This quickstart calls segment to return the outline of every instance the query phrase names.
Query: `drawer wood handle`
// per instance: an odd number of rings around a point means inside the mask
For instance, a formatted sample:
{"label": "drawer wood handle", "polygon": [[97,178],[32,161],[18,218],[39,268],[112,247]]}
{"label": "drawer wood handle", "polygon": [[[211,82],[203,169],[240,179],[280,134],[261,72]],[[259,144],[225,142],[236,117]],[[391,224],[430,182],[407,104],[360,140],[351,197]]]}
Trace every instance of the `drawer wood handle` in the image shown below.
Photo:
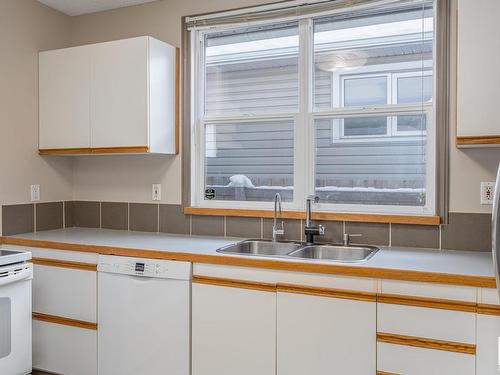
{"label": "drawer wood handle", "polygon": [[34,320],[46,322],[63,325],[75,327],[92,330],[97,330],[97,323],[95,323],[79,320],[58,316],[43,313],[33,312],[32,315],[32,319]]}
{"label": "drawer wood handle", "polygon": [[377,341],[380,342],[399,345],[417,347],[431,349],[454,352],[475,355],[476,351],[476,346],[472,344],[459,343],[441,340],[432,339],[410,336],[386,333],[377,333]]}

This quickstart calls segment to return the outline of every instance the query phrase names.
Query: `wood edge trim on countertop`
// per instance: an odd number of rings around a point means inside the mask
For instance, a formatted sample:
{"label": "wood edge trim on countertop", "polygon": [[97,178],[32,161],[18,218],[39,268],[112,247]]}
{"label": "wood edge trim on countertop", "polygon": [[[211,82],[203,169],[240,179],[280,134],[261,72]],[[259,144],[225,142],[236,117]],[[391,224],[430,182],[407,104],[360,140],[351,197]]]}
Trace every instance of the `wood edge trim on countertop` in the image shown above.
{"label": "wood edge trim on countertop", "polygon": [[88,322],[64,317],[47,314],[34,312],[32,314],[32,319],[35,320],[52,323],[62,325],[70,326],[75,327],[92,330],[97,330],[97,323]]}
{"label": "wood edge trim on countertop", "polygon": [[[360,222],[383,223],[403,224],[426,225],[440,225],[440,216],[422,216],[400,215],[374,214],[352,213],[328,212],[319,212],[315,211],[312,218],[316,220],[328,220],[341,221]],[[256,217],[273,218],[273,211],[269,210],[235,209],[208,208],[196,207],[184,207],[182,211],[186,214],[208,216],[223,216],[246,217]],[[305,212],[301,211],[283,211],[282,217],[286,219],[305,219]]]}
{"label": "wood edge trim on countertop", "polygon": [[377,296],[377,302],[380,303],[400,305],[413,306],[418,307],[440,309],[476,313],[476,303],[470,302],[442,299],[408,296],[379,293]]}
{"label": "wood edge trim on countertop", "polygon": [[97,271],[97,264],[88,263],[71,261],[61,260],[56,259],[46,258],[33,257],[32,259],[28,261],[34,264],[54,267],[65,268],[76,269],[90,271]]}
{"label": "wood edge trim on countertop", "polygon": [[89,148],[78,148],[44,149],[39,149],[39,155],[61,155],[84,154],[109,154],[132,153],[149,153],[149,146],[123,146],[121,147],[111,147]]}
{"label": "wood edge trim on countertop", "polygon": [[175,123],[174,127],[175,133],[174,135],[175,139],[175,154],[179,154],[180,150],[180,72],[181,68],[180,63],[180,48],[176,48],[175,53],[175,64],[176,62],[175,71],[175,85],[174,89],[175,101],[174,103],[175,107],[174,111],[175,115]]}
{"label": "wood edge trim on countertop", "polygon": [[345,299],[360,301],[372,302],[376,302],[377,298],[376,293],[369,292],[348,290],[328,288],[322,287],[314,287],[301,285],[282,283],[277,283],[277,291],[280,292],[298,294],[317,296]]}
{"label": "wood edge trim on countertop", "polygon": [[36,240],[4,236],[0,238],[0,243],[11,245],[96,253],[110,255],[130,256],[157,259],[185,261],[199,263],[248,267],[267,269],[342,275],[382,279],[410,281],[490,288],[496,288],[496,282],[494,277],[442,273],[384,268],[308,262],[302,262],[294,260],[263,259],[257,258],[230,256],[218,254],[198,254],[175,251],[150,250],[142,249],[67,243],[54,241]]}
{"label": "wood edge trim on countertop", "polygon": [[389,372],[382,371],[378,371],[377,370],[376,375],[398,375],[400,374]]}
{"label": "wood edge trim on countertop", "polygon": [[240,280],[236,279],[232,279],[215,277],[202,276],[198,275],[193,275],[192,280],[193,283],[209,285],[212,285],[235,288],[254,290],[270,292],[276,292],[276,284],[261,282]]}
{"label": "wood edge trim on countertop", "polygon": [[500,316],[500,306],[498,305],[484,304],[477,304],[477,312],[478,314],[487,315],[493,315]]}
{"label": "wood edge trim on countertop", "polygon": [[438,350],[474,355],[476,352],[476,345],[472,344],[460,343],[448,341],[402,335],[377,332],[377,341],[380,342],[399,345],[417,347]]}
{"label": "wood edge trim on countertop", "polygon": [[476,145],[495,145],[500,144],[500,135],[486,135],[484,136],[457,136],[456,140],[456,144],[459,146]]}

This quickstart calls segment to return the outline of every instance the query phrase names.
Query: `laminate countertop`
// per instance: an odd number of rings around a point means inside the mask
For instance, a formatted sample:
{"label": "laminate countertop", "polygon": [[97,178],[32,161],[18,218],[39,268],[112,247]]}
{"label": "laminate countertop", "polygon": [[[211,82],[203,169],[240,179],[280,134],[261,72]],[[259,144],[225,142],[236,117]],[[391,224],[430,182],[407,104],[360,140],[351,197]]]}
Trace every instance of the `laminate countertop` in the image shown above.
{"label": "laminate countertop", "polygon": [[0,242],[4,248],[11,245],[111,254],[126,256],[186,261],[215,264],[317,273],[348,275],[354,276],[440,283],[494,288],[496,286],[491,253],[396,247],[383,247],[369,260],[357,263],[346,263],[327,261],[290,259],[285,257],[258,257],[242,255],[229,255],[216,252],[218,248],[235,243],[244,239],[203,236],[193,236],[159,233],[134,232],[130,231],[83,228],[68,228],[40,232],[0,237]]}

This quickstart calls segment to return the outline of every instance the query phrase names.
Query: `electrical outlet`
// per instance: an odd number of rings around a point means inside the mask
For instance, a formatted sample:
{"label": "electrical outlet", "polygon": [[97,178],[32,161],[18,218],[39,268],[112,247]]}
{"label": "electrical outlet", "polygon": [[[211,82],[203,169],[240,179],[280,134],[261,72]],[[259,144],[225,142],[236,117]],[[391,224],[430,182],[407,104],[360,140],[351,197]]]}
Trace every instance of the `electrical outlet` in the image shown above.
{"label": "electrical outlet", "polygon": [[481,182],[481,204],[488,205],[489,205],[493,204],[494,190],[495,183],[493,182]]}
{"label": "electrical outlet", "polygon": [[36,202],[40,201],[40,186],[39,184],[35,184],[30,186],[31,200],[32,202]]}
{"label": "electrical outlet", "polygon": [[155,201],[160,201],[161,199],[161,184],[153,184],[152,187],[152,200]]}

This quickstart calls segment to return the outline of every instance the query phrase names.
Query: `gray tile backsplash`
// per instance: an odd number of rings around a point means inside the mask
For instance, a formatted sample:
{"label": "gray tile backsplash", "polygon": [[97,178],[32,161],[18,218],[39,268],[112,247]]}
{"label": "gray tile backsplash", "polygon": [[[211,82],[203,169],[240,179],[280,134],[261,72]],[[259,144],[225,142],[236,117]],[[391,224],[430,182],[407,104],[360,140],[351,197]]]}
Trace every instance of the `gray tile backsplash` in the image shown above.
{"label": "gray tile backsplash", "polygon": [[161,232],[168,233],[183,234],[190,235],[190,216],[184,214],[181,205],[165,204],[160,204],[159,211],[159,231]]}
{"label": "gray tile backsplash", "polygon": [[158,223],[159,208],[159,204],[139,203],[130,203],[129,208],[129,221],[130,219],[129,229],[133,231],[158,232],[159,228]]}
{"label": "gray tile backsplash", "polygon": [[389,245],[390,241],[390,235],[389,224],[379,223],[351,222],[345,222],[345,233],[352,234],[360,234],[360,237],[353,237],[351,241],[353,243],[361,244],[378,245],[385,246]]}
{"label": "gray tile backsplash", "polygon": [[[67,201],[30,204],[2,205],[2,235],[11,235],[28,232],[62,228],[64,223],[65,227],[84,227],[170,233],[179,234],[205,235],[271,239],[273,220],[268,218],[208,216],[197,216],[185,215],[181,205],[167,204],[80,201]],[[353,238],[351,242],[385,246],[420,247],[441,249],[484,251],[491,251],[491,214],[449,213],[449,225],[437,226],[330,221],[319,221],[325,228],[325,235],[316,237],[317,242],[330,243],[341,243],[343,233],[362,234],[361,238]],[[304,240],[303,229],[304,224],[302,220],[284,219],[285,235],[280,239],[299,241]]]}
{"label": "gray tile backsplash", "polygon": [[192,227],[191,234],[196,235],[205,235],[224,236],[224,216],[192,216],[191,229]]}
{"label": "gray tile backsplash", "polygon": [[128,226],[129,214],[128,203],[120,202],[101,202],[101,227],[106,229],[127,230]]}
{"label": "gray tile backsplash", "polygon": [[238,237],[259,239],[262,237],[261,230],[261,226],[262,218],[236,217],[226,217],[226,236],[231,237]]}
{"label": "gray tile backsplash", "polygon": [[23,233],[34,232],[34,204],[16,204],[14,205],[6,205],[2,206],[2,235],[13,235]]}
{"label": "gray tile backsplash", "polygon": [[491,251],[491,214],[467,213],[449,213],[449,224],[441,226],[441,247],[445,249],[479,251]]}
{"label": "gray tile backsplash", "polygon": [[88,201],[72,201],[73,219],[73,226],[77,227],[100,228],[100,202]]}
{"label": "gray tile backsplash", "polygon": [[422,225],[391,224],[391,245],[394,246],[420,247],[427,248],[439,248],[440,242],[439,226]]}
{"label": "gray tile backsplash", "polygon": [[59,229],[63,227],[63,202],[49,202],[45,203],[36,203],[36,231],[50,230],[55,229]]}

